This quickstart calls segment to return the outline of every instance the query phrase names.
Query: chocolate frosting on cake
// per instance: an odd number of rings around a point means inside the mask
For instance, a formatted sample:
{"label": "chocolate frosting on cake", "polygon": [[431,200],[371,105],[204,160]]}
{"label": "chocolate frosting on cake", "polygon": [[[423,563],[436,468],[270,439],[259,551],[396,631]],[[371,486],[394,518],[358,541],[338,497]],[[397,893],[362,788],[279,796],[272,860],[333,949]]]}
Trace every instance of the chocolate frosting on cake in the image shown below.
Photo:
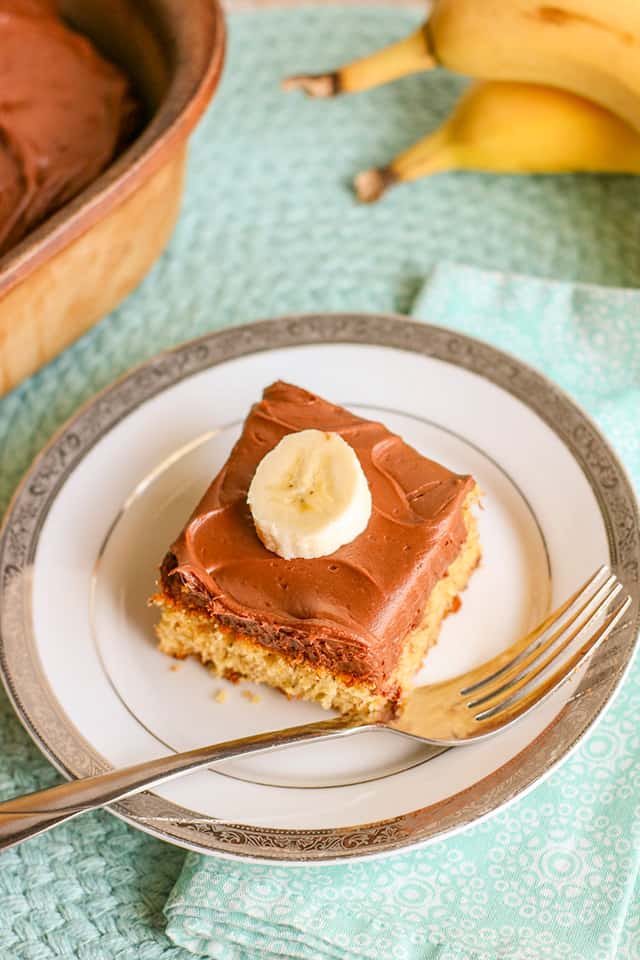
{"label": "chocolate frosting on cake", "polygon": [[132,132],[135,111],[127,80],[119,69],[102,58],[89,41],[66,26],[57,14],[57,4],[51,0],[0,0],[0,255],[16,243],[30,230],[91,182],[110,162],[123,139]]}
{"label": "chocolate frosting on cake", "polygon": [[[363,419],[308,392],[279,381],[266,389],[262,400],[253,407],[229,459],[211,485],[163,564],[163,582],[167,591],[188,600],[225,624],[271,647],[353,677],[367,677],[382,685],[396,666],[404,637],[420,623],[430,592],[458,554],[466,536],[462,505],[476,483],[470,476],[459,476],[427,459],[379,423]],[[285,560],[267,550],[257,536],[245,497],[259,460],[288,433],[310,428],[336,432],[355,449],[372,491],[373,511],[366,531],[328,557]]]}

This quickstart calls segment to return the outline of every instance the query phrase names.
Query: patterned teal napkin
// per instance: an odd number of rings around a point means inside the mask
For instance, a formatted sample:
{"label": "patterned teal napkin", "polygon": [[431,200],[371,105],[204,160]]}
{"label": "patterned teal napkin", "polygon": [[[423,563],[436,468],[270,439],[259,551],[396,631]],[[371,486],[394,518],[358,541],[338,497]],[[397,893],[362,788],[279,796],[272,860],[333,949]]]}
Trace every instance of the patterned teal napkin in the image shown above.
{"label": "patterned teal napkin", "polygon": [[[640,738],[637,720],[640,709],[640,662],[636,662],[612,708],[568,761],[530,794],[495,816],[460,835],[406,855],[333,867],[292,867],[254,866],[190,854],[165,909],[170,939],[193,952],[224,960],[259,958],[298,958],[324,960],[498,960],[603,960],[640,956]],[[415,301],[413,315],[475,335],[512,351],[554,378],[584,404],[615,444],[640,488],[640,292],[547,281],[444,263],[437,266]]]}

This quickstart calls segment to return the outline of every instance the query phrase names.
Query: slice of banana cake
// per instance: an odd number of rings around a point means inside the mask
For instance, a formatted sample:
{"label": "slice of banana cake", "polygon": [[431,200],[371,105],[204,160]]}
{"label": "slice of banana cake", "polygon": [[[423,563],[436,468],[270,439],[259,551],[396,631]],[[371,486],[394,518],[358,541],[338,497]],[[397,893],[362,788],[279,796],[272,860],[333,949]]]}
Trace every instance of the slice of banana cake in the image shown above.
{"label": "slice of banana cake", "polygon": [[283,382],[275,382],[251,409],[235,447],[162,563],[159,590],[153,600],[162,610],[157,629],[161,651],[180,658],[194,653],[218,675],[268,684],[293,697],[319,702],[324,707],[372,720],[397,712],[427,651],[436,641],[441,624],[480,559],[480,543],[472,508],[479,494],[473,477],[458,475],[421,455],[380,423],[364,419],[305,390]]}

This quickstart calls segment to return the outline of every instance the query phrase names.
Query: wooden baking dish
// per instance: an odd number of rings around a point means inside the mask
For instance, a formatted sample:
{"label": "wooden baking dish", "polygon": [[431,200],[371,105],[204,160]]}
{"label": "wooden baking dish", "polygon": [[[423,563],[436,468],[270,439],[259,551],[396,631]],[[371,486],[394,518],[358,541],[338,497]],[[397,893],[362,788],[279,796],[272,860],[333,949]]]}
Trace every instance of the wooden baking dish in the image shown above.
{"label": "wooden baking dish", "polygon": [[106,56],[124,66],[145,106],[146,122],[136,140],[95,182],[0,259],[0,393],[6,392],[60,352],[121,301],[138,284],[162,250],[176,221],[181,198],[188,136],[217,87],[224,59],[225,27],[219,0],[96,0],[60,0],[61,13],[74,26],[91,38]]}

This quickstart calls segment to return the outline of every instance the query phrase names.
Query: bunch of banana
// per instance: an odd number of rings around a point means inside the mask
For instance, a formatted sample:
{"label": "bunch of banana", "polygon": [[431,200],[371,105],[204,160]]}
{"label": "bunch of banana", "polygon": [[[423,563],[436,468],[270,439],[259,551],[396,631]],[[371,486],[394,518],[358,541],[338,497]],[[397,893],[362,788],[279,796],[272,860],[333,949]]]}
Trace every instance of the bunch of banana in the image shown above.
{"label": "bunch of banana", "polygon": [[361,200],[376,200],[390,184],[445,170],[464,169],[516,173],[603,172],[640,173],[640,0],[558,0],[549,5],[533,0],[434,0],[428,21],[409,37],[328,74],[295,76],[285,81],[285,89],[301,88],[313,96],[332,96],[339,93],[360,91],[410,74],[442,66],[483,81],[469,87],[449,120],[441,127],[381,169],[363,172],[356,179],[356,190]]}

